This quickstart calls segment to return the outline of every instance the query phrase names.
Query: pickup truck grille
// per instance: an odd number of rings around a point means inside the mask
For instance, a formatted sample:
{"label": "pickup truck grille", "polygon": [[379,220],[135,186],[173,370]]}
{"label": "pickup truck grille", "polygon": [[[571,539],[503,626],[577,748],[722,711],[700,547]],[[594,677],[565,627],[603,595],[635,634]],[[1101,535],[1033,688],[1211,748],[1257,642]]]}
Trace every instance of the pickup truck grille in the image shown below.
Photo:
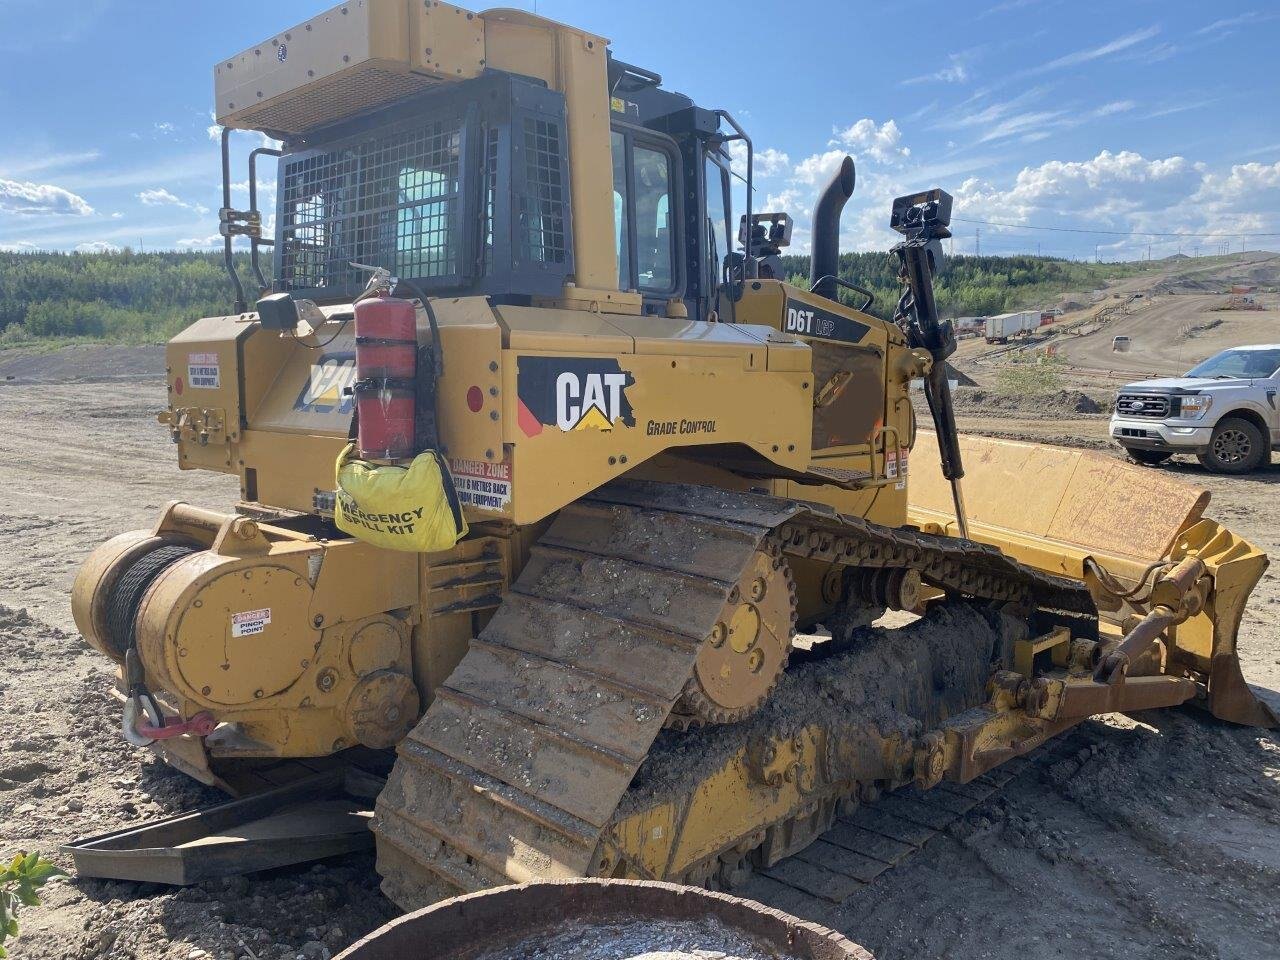
{"label": "pickup truck grille", "polygon": [[1156,419],[1164,419],[1170,416],[1170,399],[1167,395],[1126,393],[1119,395],[1116,404],[1116,414],[1128,417],[1138,417]]}

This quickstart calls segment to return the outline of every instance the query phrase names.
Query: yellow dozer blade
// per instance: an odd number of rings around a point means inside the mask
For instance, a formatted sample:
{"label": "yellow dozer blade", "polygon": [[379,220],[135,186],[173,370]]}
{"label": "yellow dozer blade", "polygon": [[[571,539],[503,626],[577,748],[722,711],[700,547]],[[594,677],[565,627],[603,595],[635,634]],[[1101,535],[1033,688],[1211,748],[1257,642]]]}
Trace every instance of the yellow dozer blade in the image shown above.
{"label": "yellow dozer blade", "polygon": [[[1269,563],[1266,554],[1204,515],[1210,493],[1156,471],[1093,452],[982,437],[964,437],[961,442],[965,472],[963,484],[970,538],[993,546],[1034,568],[1085,582],[1097,602],[1104,634],[1119,638],[1155,603],[1142,592],[1153,571],[1193,558],[1203,561],[1210,583],[1201,612],[1165,630],[1164,675],[1180,673],[1207,685],[1207,697],[1198,702],[1218,718],[1240,724],[1274,727],[1280,723],[1274,710],[1257,698],[1244,680],[1237,652],[1237,634],[1246,602]],[[925,530],[957,535],[950,486],[941,474],[935,434],[922,430],[912,454],[909,521]]]}

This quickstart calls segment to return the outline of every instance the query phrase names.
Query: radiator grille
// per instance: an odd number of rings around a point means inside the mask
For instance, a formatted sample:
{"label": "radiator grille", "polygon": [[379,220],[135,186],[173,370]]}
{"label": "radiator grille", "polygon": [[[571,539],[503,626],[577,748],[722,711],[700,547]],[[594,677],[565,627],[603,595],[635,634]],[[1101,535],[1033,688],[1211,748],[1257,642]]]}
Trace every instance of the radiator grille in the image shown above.
{"label": "radiator grille", "polygon": [[1170,399],[1167,395],[1155,394],[1143,394],[1131,393],[1120,395],[1117,400],[1116,407],[1117,414],[1130,417],[1139,417],[1157,419],[1167,418],[1170,414]]}
{"label": "radiator grille", "polygon": [[329,150],[316,151],[287,159],[282,166],[281,280],[284,290],[360,286],[362,275],[350,262],[388,267],[394,275],[416,279],[446,278],[459,273],[459,175],[461,128],[456,118],[423,122],[414,127]]}
{"label": "radiator grille", "polygon": [[395,72],[374,66],[362,66],[315,82],[302,93],[293,92],[266,103],[236,109],[226,104],[219,105],[227,110],[218,120],[226,125],[291,134],[299,134],[438,85],[439,80],[410,72]]}

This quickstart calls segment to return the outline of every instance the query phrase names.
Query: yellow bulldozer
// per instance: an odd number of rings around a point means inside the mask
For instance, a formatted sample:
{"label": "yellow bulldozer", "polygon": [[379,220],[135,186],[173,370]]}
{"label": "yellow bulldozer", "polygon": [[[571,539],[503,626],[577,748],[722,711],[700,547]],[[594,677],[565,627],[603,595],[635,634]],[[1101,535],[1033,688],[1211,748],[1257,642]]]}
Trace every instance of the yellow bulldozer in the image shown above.
{"label": "yellow bulldozer", "polygon": [[[340,5],[216,65],[216,116],[224,128],[222,232],[237,301],[230,314],[198,320],[167,345],[167,425],[180,467],[237,475],[242,501],[224,510],[171,502],[152,529],[116,536],[86,559],[73,590],[74,617],[88,643],[118,662],[125,735],[202,782],[240,791],[245,773],[290,759],[387,760],[371,823],[385,892],[404,908],[511,881],[584,876],[727,885],[804,850],[851,810],[890,789],[962,786],[1098,713],[1193,704],[1236,724],[1276,724],[1242,679],[1234,642],[1246,600],[1268,562],[1263,553],[1203,515],[1209,496],[1114,459],[1046,447],[957,437],[945,366],[955,340],[932,298],[952,201],[939,189],[900,198],[889,212],[904,287],[880,320],[868,292],[838,275],[840,210],[856,186],[847,157],[815,205],[810,289],[785,282],[779,255],[792,238],[788,215],[752,210],[753,143],[732,116],[664,88],[660,75],[615,58],[606,38],[514,9],[472,13],[436,0],[367,0]],[[397,550],[334,520],[344,512],[340,456],[392,478],[428,456],[458,527],[443,550]],[[252,150],[249,209],[232,207],[229,139],[250,130],[282,142]],[[369,534],[413,534],[414,510],[355,510]],[[409,310],[409,334],[361,331],[359,317],[372,304]],[[257,208],[257,165],[276,165],[275,221]],[[231,245],[247,237],[256,296],[247,296]],[[362,350],[399,349],[408,371],[364,365]],[[934,429],[918,429],[911,395],[921,380]],[[397,422],[403,445],[362,442]]]}

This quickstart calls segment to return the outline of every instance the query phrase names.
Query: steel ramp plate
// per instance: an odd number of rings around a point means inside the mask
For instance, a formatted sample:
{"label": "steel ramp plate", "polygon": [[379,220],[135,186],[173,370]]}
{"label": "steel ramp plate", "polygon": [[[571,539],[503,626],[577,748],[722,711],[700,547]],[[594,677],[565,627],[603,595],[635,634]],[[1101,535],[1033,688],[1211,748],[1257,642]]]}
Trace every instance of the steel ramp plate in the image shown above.
{"label": "steel ramp plate", "polygon": [[171,884],[185,886],[215,878],[231,876],[311,861],[373,847],[373,834],[367,829],[371,813],[366,784],[349,791],[346,772],[335,768],[253,796],[96,836],[78,839],[60,848],[72,857],[77,876]]}

